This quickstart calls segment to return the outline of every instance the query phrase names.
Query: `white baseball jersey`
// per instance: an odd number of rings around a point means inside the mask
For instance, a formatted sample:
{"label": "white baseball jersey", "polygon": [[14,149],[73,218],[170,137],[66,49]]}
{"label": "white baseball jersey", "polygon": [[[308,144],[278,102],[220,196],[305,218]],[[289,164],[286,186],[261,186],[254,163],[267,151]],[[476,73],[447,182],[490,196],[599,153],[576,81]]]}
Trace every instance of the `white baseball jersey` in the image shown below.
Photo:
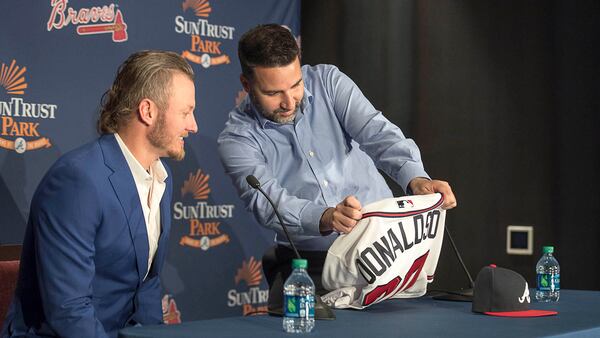
{"label": "white baseball jersey", "polygon": [[412,298],[421,296],[426,293],[427,283],[432,282],[443,240],[445,219],[445,210],[441,209],[443,198],[440,193],[428,195],[408,196],[397,198],[390,198],[370,204],[362,209],[363,217],[349,234],[340,235],[334,242],[328,251],[322,276],[323,286],[330,292],[322,297],[323,301],[334,308],[349,308],[361,309],[389,298]]}

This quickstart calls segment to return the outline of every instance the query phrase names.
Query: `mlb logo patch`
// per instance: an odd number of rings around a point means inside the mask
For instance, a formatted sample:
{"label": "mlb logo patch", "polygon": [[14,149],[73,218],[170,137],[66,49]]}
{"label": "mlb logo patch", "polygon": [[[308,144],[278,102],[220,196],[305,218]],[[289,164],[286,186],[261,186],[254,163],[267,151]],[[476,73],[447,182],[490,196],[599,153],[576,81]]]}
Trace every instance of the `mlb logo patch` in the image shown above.
{"label": "mlb logo patch", "polygon": [[411,200],[398,200],[397,203],[399,208],[411,208],[415,206]]}

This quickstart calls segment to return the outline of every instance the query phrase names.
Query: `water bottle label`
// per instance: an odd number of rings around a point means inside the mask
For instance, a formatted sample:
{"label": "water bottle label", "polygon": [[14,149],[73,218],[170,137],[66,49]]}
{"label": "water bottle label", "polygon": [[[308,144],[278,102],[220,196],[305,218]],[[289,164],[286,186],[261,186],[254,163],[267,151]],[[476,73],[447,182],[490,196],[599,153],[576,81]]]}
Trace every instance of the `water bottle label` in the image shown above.
{"label": "water bottle label", "polygon": [[299,296],[284,295],[284,312],[285,317],[298,318],[314,318],[314,305],[315,303],[313,295]]}
{"label": "water bottle label", "polygon": [[537,284],[538,290],[543,291],[556,291],[560,290],[560,274],[537,274]]}

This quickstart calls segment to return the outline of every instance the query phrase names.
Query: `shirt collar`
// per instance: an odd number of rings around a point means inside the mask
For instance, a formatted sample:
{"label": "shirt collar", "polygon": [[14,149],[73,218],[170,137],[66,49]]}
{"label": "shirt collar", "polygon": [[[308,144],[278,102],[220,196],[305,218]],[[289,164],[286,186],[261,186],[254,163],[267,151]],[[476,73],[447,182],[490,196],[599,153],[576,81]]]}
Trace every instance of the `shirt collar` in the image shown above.
{"label": "shirt collar", "polygon": [[[258,111],[250,99],[250,95],[246,95],[246,97],[237,108],[241,110],[250,115],[254,115],[257,120],[263,129],[268,125],[277,126],[281,126],[282,124],[272,121],[264,117],[262,113]],[[304,86],[304,96],[302,100],[302,108],[298,113],[294,121],[294,124],[302,118],[305,112],[308,105],[312,105],[314,99],[312,93]]]}
{"label": "shirt collar", "polygon": [[160,182],[164,182],[168,176],[167,172],[162,162],[158,159],[152,163],[150,170],[153,175],[146,171],[145,169],[134,156],[120,137],[117,132],[114,134],[115,138],[126,160],[134,178],[136,182],[143,182],[153,177]]}

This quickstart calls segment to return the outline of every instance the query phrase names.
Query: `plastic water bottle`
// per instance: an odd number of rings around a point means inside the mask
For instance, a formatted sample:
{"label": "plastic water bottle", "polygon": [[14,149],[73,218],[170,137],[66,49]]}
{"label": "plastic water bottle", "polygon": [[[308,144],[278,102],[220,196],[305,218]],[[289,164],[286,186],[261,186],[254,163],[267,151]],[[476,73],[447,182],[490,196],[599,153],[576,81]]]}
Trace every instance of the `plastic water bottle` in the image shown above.
{"label": "plastic water bottle", "polygon": [[290,333],[306,333],[311,332],[314,327],[315,286],[312,280],[306,271],[308,263],[306,259],[293,259],[292,264],[293,272],[286,281],[284,285],[284,304],[283,331]]}
{"label": "plastic water bottle", "polygon": [[553,255],[554,250],[554,246],[543,246],[543,255],[538,262],[536,266],[537,280],[537,286],[535,294],[535,299],[539,302],[558,302],[560,295],[560,270],[559,263]]}

